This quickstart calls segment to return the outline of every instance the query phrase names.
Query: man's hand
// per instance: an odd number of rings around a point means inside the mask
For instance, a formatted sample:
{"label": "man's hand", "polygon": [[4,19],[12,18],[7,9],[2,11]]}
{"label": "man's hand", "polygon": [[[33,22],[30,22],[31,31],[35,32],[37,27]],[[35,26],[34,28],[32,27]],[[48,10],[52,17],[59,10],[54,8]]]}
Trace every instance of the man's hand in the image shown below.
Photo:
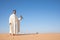
{"label": "man's hand", "polygon": [[24,17],[20,16],[20,20],[24,19],[22,18]]}

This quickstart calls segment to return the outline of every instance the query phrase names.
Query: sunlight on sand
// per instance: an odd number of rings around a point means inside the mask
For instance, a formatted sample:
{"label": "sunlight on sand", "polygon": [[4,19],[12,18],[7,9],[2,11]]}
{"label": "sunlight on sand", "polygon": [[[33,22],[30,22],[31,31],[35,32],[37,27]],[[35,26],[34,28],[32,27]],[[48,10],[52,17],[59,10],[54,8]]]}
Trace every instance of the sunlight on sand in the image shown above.
{"label": "sunlight on sand", "polygon": [[7,34],[0,34],[0,40],[60,40],[60,34],[19,34],[14,36]]}

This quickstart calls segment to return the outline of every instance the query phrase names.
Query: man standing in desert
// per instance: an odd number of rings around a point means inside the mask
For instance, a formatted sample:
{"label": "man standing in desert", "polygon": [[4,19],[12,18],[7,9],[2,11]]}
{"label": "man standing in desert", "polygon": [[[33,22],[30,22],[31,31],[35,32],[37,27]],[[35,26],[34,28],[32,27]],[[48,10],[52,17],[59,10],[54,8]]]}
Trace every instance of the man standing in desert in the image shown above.
{"label": "man standing in desert", "polygon": [[20,22],[22,18],[22,16],[19,17],[21,18],[17,18],[16,14],[16,10],[13,10],[13,12],[10,17],[9,19],[9,23],[10,29],[9,33],[13,35],[15,34],[19,34],[18,33],[20,30]]}

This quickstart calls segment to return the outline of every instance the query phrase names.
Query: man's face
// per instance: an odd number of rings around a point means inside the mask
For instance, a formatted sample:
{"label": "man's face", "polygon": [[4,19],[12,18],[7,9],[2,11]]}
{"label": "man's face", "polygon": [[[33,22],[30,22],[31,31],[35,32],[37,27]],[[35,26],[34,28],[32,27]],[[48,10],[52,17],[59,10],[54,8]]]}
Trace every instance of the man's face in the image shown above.
{"label": "man's face", "polygon": [[13,10],[13,13],[16,14],[16,10]]}

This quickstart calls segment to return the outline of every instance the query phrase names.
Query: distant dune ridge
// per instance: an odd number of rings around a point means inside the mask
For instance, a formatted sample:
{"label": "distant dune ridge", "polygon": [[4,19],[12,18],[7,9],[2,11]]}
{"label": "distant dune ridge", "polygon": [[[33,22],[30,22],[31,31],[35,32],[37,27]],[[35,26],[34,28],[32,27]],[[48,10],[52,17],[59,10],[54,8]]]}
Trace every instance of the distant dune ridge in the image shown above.
{"label": "distant dune ridge", "polygon": [[60,34],[19,34],[14,36],[7,34],[0,34],[0,40],[60,40]]}

